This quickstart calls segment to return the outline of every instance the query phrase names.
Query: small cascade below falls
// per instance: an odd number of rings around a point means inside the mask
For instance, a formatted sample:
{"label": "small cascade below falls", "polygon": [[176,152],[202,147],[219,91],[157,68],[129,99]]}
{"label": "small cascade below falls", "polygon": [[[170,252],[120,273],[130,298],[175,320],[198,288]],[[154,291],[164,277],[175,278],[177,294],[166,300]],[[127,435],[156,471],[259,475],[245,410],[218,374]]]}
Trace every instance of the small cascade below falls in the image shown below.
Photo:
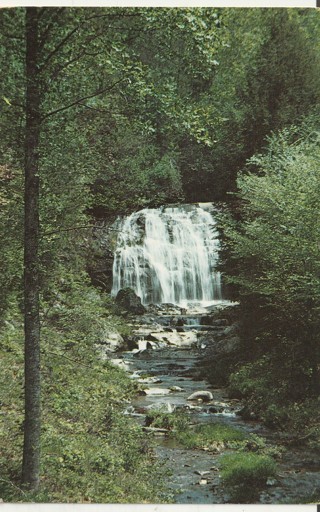
{"label": "small cascade below falls", "polygon": [[219,242],[217,236],[214,219],[206,205],[181,205],[181,206],[146,209],[134,213],[120,222],[119,231],[113,266],[113,283],[112,294],[116,295],[120,288],[131,287],[141,299],[144,304],[174,303],[184,307],[191,304],[199,303],[204,306],[222,300],[220,272],[215,272],[218,255]]}

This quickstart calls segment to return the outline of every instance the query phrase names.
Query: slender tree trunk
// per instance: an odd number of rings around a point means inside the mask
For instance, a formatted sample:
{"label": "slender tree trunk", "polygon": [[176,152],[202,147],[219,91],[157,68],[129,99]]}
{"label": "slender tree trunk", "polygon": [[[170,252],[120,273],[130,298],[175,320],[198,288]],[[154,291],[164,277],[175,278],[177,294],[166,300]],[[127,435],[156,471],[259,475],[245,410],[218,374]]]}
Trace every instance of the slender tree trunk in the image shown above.
{"label": "slender tree trunk", "polygon": [[41,424],[40,409],[40,331],[39,308],[39,268],[38,255],[39,233],[39,177],[38,173],[40,120],[40,90],[37,66],[38,56],[38,8],[26,8],[26,125],[25,148],[25,216],[24,245],[24,304],[25,326],[25,413],[22,481],[27,488],[35,490],[39,484],[40,448],[40,428]]}

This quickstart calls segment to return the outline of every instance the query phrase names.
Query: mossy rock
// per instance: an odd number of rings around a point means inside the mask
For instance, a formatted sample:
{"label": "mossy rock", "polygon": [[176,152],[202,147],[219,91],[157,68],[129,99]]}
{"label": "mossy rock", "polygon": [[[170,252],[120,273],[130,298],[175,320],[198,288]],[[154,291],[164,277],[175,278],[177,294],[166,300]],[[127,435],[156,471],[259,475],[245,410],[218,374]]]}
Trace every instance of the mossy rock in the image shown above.
{"label": "mossy rock", "polygon": [[124,288],[119,291],[115,299],[116,304],[130,313],[138,315],[144,314],[146,312],[146,308],[142,305],[140,297],[136,295],[133,289],[129,288]]}

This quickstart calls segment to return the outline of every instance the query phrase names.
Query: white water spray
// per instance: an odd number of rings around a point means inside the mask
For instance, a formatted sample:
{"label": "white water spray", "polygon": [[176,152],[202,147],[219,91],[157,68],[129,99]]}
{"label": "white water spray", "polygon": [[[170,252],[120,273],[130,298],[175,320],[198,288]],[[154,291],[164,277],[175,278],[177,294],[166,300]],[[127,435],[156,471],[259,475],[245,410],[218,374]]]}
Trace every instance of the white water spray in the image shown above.
{"label": "white water spray", "polygon": [[197,303],[205,305],[221,300],[221,280],[220,273],[215,271],[218,255],[219,242],[214,228],[215,222],[210,212],[205,209],[206,205],[186,205],[184,206],[142,210],[132,214],[121,222],[114,259],[112,295],[116,295],[121,288],[131,287],[139,296],[144,304],[174,303],[184,307],[188,305]]}

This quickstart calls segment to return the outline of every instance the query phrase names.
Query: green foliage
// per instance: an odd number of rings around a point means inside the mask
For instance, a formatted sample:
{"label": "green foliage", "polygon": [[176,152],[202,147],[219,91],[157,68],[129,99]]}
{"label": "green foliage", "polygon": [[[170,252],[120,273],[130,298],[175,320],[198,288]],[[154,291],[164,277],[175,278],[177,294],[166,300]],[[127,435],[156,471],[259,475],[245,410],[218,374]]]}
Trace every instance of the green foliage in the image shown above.
{"label": "green foliage", "polygon": [[152,446],[139,425],[123,413],[128,402],[136,391],[135,385],[123,371],[114,366],[107,360],[101,359],[93,344],[98,341],[101,329],[118,327],[108,310],[108,304],[101,295],[87,284],[69,276],[56,291],[55,303],[43,304],[46,308],[42,318],[42,452],[41,456],[42,474],[40,490],[36,497],[19,488],[23,411],[23,333],[20,314],[12,311],[1,333],[1,371],[0,462],[2,477],[0,484],[2,497],[6,501],[90,502],[124,503],[161,501],[170,498],[164,494],[160,468],[155,461]]}
{"label": "green foliage", "polygon": [[135,208],[154,207],[167,203],[180,201],[183,197],[181,183],[181,178],[174,153],[168,153],[161,156],[152,140],[130,132],[120,134],[114,141],[114,145],[109,148],[109,158],[103,163],[96,179],[91,187],[93,195],[92,204],[93,211],[104,211],[106,215],[131,212],[133,203]]}
{"label": "green foliage", "polygon": [[317,445],[319,432],[314,428],[313,415],[308,418],[310,411],[310,402],[314,404],[319,392],[319,373],[320,347],[319,340],[320,276],[318,235],[320,227],[317,213],[320,207],[319,198],[320,175],[318,171],[320,135],[317,114],[306,118],[300,127],[294,126],[271,137],[266,152],[251,159],[246,169],[238,179],[241,213],[240,221],[226,220],[225,234],[227,246],[235,263],[230,280],[238,287],[245,316],[241,332],[244,351],[248,356],[231,376],[230,389],[232,393],[246,397],[249,409],[260,416],[271,426],[278,428],[288,428],[296,435]]}
{"label": "green foliage", "polygon": [[250,434],[236,427],[220,423],[192,425],[190,419],[186,413],[182,411],[176,411],[173,413],[151,412],[146,417],[146,425],[158,428],[168,429],[168,436],[176,440],[184,446],[190,449],[203,449],[219,452],[225,449],[230,448],[239,452],[255,452],[256,454],[265,455],[273,457],[281,457],[282,449],[279,447],[269,445],[263,437],[250,433]]}
{"label": "green foliage", "polygon": [[[291,9],[223,9],[221,19],[221,36],[223,43],[218,54],[219,65],[214,76],[210,89],[203,94],[201,100],[206,107],[210,137],[213,145],[211,151],[202,152],[205,164],[204,182],[218,199],[223,198],[225,193],[234,189],[237,172],[244,166],[247,159],[266,146],[266,136],[273,132],[298,121],[304,115],[310,112],[319,103],[319,49],[315,43],[315,37],[310,36],[315,18],[319,21],[319,14]],[[191,160],[191,169],[196,167],[196,163]]]}
{"label": "green foliage", "polygon": [[257,501],[260,493],[266,483],[268,477],[272,477],[276,475],[276,464],[270,457],[253,453],[237,453],[235,454],[226,454],[220,459],[221,469],[221,475],[223,484],[230,494],[232,502],[241,503],[251,503]]}
{"label": "green foliage", "polygon": [[193,425],[185,412],[179,411],[171,413],[153,412],[148,414],[146,418],[146,425],[159,428],[164,428],[168,430],[168,435],[182,445],[190,449],[205,449],[215,452],[219,452],[227,447],[236,449],[245,450],[253,443],[256,449],[264,450],[266,448],[262,438],[255,436],[254,438],[238,428],[233,427],[222,423],[214,423]]}
{"label": "green foliage", "polygon": [[186,413],[180,411],[176,411],[173,413],[168,413],[160,412],[154,411],[156,412],[149,413],[146,417],[146,424],[147,426],[151,425],[153,427],[166,429],[174,436],[186,430],[190,427],[190,421]]}
{"label": "green foliage", "polygon": [[22,178],[20,170],[15,168],[10,165],[0,166],[0,259],[1,263],[0,286],[2,291],[0,301],[0,326],[4,319],[6,309],[15,301],[16,297],[15,291],[20,287],[22,274],[22,237],[23,227],[21,217],[21,198]]}
{"label": "green foliage", "polygon": [[256,392],[260,393],[268,389],[268,385],[270,384],[267,370],[270,364],[270,357],[264,356],[253,363],[249,363],[240,367],[240,369],[232,374],[230,378],[230,384],[229,389],[232,394],[239,393],[243,397],[247,397]]}
{"label": "green foliage", "polygon": [[[41,134],[39,151],[41,244],[40,249],[42,347],[44,399],[43,460],[43,488],[36,500],[150,500],[162,497],[153,491],[153,477],[144,455],[133,444],[144,445],[137,428],[122,418],[120,401],[128,399],[132,387],[121,372],[98,360],[93,346],[107,328],[115,327],[126,335],[130,329],[114,315],[110,301],[90,287],[85,270],[90,257],[93,215],[113,215],[169,202],[220,198],[235,185],[235,174],[247,157],[261,148],[269,132],[295,122],[319,100],[318,11],[240,9],[76,8],[45,8],[38,11],[41,46],[38,66],[41,84]],[[251,161],[252,169],[259,177],[243,176],[239,182],[247,208],[243,230],[229,226],[227,235],[242,270],[236,281],[247,301],[259,305],[259,332],[247,339],[260,361],[251,368],[241,369],[231,383],[250,399],[258,392],[261,405],[266,395],[262,389],[277,381],[278,399],[276,410],[267,409],[270,418],[279,416],[279,406],[293,392],[299,407],[291,423],[298,425],[303,416],[301,402],[304,393],[316,393],[319,356],[319,279],[318,222],[313,212],[319,209],[317,127],[309,123],[303,129],[284,132],[269,141],[270,152]],[[0,245],[1,273],[0,324],[2,331],[1,390],[4,396],[1,437],[1,460],[4,467],[3,495],[18,500],[29,498],[17,489],[22,438],[22,328],[21,324],[23,203],[22,188],[25,82],[24,7],[0,11],[0,66],[6,71],[1,75],[0,122]],[[267,364],[261,363],[266,344],[270,346],[270,380],[263,377]],[[127,431],[128,445],[123,451],[116,443],[117,433]],[[210,442],[212,433],[195,432],[199,446]],[[105,410],[113,418],[107,434],[103,430]],[[109,488],[103,468],[110,468]],[[84,404],[89,404],[92,412],[89,419]],[[140,477],[140,495],[134,486]]]}
{"label": "green foliage", "polygon": [[232,444],[237,442],[242,441],[246,438],[246,434],[242,431],[236,428],[224,424],[216,423],[211,424],[206,424],[198,425],[193,429],[177,431],[175,434],[175,438],[182,444],[188,448],[194,448],[207,449],[211,451],[219,451],[223,449],[227,446],[232,446]]}

